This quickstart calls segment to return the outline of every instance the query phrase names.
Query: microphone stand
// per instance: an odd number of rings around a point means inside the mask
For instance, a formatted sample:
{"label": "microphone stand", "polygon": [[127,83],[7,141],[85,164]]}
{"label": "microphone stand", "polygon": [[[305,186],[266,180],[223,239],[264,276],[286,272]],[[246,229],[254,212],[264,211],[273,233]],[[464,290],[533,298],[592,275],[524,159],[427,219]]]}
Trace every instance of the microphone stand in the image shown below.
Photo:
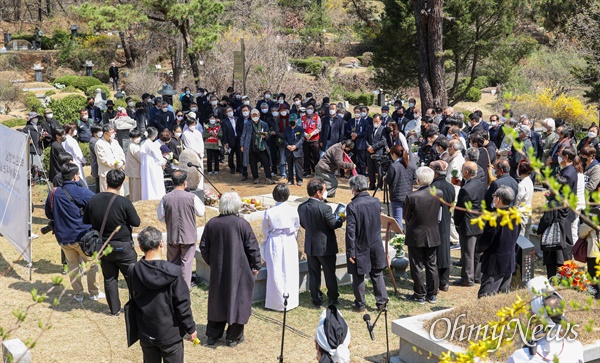
{"label": "microphone stand", "polygon": [[379,311],[378,315],[371,327],[371,331],[375,328],[376,324],[382,313],[384,314],[385,327],[386,337],[386,363],[390,363],[389,339],[388,330],[388,320],[387,311],[388,313],[387,305],[387,301],[379,310]]}
{"label": "microphone stand", "polygon": [[220,198],[222,194],[221,193],[215,186],[205,175],[200,168],[201,167],[191,164],[193,165],[188,165],[188,167],[193,167],[203,176],[204,180],[208,181],[209,184],[214,188],[217,193],[219,198]]}
{"label": "microphone stand", "polygon": [[288,293],[284,293],[283,295],[284,301],[284,311],[283,326],[282,330],[281,349],[280,356],[278,357],[279,363],[283,363],[284,362],[283,358],[284,342],[286,323],[287,307],[289,295]]}

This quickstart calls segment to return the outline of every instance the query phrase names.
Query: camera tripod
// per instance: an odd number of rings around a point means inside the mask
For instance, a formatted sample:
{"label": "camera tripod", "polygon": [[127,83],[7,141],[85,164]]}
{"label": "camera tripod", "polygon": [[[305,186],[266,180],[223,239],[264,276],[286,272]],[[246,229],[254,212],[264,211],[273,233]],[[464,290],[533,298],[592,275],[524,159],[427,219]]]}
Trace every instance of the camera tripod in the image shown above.
{"label": "camera tripod", "polygon": [[[380,163],[378,161],[377,165],[378,173],[378,178],[376,188],[373,192],[372,197],[375,197],[377,193],[381,188],[378,186],[383,185],[383,203],[386,207],[386,211],[388,216],[390,216],[390,207],[391,201],[390,203],[389,189],[387,183],[385,183],[385,179],[387,175],[387,168],[385,173],[381,170],[383,169]],[[389,169],[389,164],[388,167]]]}

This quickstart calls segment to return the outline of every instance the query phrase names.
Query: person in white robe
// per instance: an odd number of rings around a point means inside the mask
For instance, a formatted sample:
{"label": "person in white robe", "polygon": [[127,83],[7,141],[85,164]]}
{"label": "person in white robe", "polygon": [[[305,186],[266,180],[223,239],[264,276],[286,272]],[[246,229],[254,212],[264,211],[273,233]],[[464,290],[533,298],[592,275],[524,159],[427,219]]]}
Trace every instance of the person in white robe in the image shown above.
{"label": "person in white robe", "polygon": [[147,128],[148,138],[142,143],[140,151],[141,159],[141,167],[140,171],[141,183],[141,193],[142,200],[160,200],[166,193],[163,171],[166,162],[161,153],[159,144],[155,142],[158,135],[157,129],[152,127]]}
{"label": "person in white robe", "polygon": [[124,171],[129,180],[129,189],[130,199],[133,203],[142,199],[141,192],[141,180],[140,176],[141,168],[141,155],[140,151],[141,133],[136,129],[134,129],[129,132],[130,142],[126,155],[125,167]]}
{"label": "person in white robe", "polygon": [[87,188],[88,186],[84,172],[83,167],[85,166],[86,162],[78,142],[75,138],[77,135],[77,127],[75,123],[71,122],[64,125],[66,139],[62,143],[63,148],[73,157],[73,161],[79,168],[80,182]]}
{"label": "person in white robe", "polygon": [[[106,177],[109,171],[115,169],[123,170],[126,159],[122,148],[116,138],[116,130],[112,125],[107,124],[102,127],[103,137],[96,142],[95,149],[98,165],[98,172],[100,183],[100,192],[103,192],[107,190],[107,186]],[[121,188],[119,192],[121,196],[125,196],[124,188]]]}
{"label": "person in white robe", "polygon": [[284,311],[284,294],[289,294],[287,310],[295,309],[299,304],[299,268],[297,236],[300,225],[297,209],[286,202],[290,194],[288,187],[282,183],[274,188],[273,196],[277,204],[273,207],[265,211],[262,227],[265,238],[263,254],[267,269],[267,278],[265,308],[280,311]]}
{"label": "person in white robe", "polygon": [[[197,129],[198,126],[195,117],[190,117],[189,113],[186,122],[186,126],[182,134],[182,139],[184,147],[193,151],[197,154],[200,160],[200,171],[203,172],[204,170],[203,164],[204,150],[204,143],[203,136],[202,132]],[[203,175],[201,175],[199,184],[198,185],[198,189],[203,189]]]}

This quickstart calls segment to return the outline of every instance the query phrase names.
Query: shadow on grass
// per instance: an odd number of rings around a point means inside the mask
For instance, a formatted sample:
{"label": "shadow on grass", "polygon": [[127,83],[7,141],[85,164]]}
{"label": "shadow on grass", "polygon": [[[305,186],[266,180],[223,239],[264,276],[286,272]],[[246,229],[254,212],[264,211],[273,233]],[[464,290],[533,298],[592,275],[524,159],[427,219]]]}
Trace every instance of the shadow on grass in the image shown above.
{"label": "shadow on grass", "polygon": [[[376,355],[364,357],[365,360],[369,362],[380,363],[387,362],[387,352],[384,352],[384,353]],[[397,349],[393,349],[395,350],[390,349],[390,359],[395,356],[399,356],[399,350]],[[392,344],[392,338],[390,335],[390,347]],[[385,339],[384,335],[381,339]]]}
{"label": "shadow on grass", "polygon": [[[4,255],[0,253],[0,273],[2,273],[6,272],[6,273],[3,278],[9,277],[19,279],[22,277],[11,268],[10,267],[12,263],[8,261],[4,258]],[[25,266],[28,264],[24,261],[21,261],[18,263],[23,262],[23,266]],[[11,269],[9,270],[7,272],[7,269]]]}
{"label": "shadow on grass", "polygon": [[58,274],[62,273],[63,269],[63,268],[62,264],[56,264],[49,260],[45,259],[42,259],[35,261],[33,265],[33,269],[36,273],[41,274]]}

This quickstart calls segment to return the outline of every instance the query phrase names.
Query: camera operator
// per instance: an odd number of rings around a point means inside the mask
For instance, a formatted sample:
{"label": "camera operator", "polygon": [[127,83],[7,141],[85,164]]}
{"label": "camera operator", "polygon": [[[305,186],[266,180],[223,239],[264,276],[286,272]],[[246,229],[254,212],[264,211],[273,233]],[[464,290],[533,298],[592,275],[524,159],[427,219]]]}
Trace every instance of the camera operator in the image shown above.
{"label": "camera operator", "polygon": [[390,154],[393,161],[388,168],[385,180],[389,187],[389,193],[391,204],[393,218],[402,226],[403,210],[405,198],[412,190],[413,183],[415,180],[416,175],[414,166],[410,163],[409,154],[401,145],[395,145],[390,150]]}
{"label": "camera operator", "polygon": [[[54,231],[57,241],[66,257],[71,283],[75,293],[73,297],[78,302],[83,302],[83,288],[79,271],[80,258],[85,262],[89,262],[90,258],[83,253],[78,242],[85,233],[90,230],[91,226],[83,222],[82,210],[94,194],[91,190],[78,184],[79,177],[79,167],[75,164],[69,163],[64,165],[62,170],[63,182],[62,186],[56,188],[49,194],[45,204],[45,211],[46,217],[54,221]],[[86,274],[90,300],[96,300],[106,297],[99,291],[96,277],[98,269],[97,264],[91,264],[90,269]]]}
{"label": "camera operator", "polygon": [[[382,157],[387,147],[387,132],[385,127],[382,127],[381,115],[375,114],[373,118],[373,125],[369,127],[367,134],[367,151],[369,156],[367,159],[367,164],[369,183],[369,190],[374,190],[377,188],[381,188],[383,180],[381,175],[387,170],[383,170],[382,165]],[[377,173],[377,181],[376,178],[376,171]]]}
{"label": "camera operator", "polygon": [[337,191],[338,181],[335,173],[340,169],[348,170],[349,169],[353,169],[357,166],[351,162],[344,161],[344,153],[350,152],[354,147],[354,142],[351,140],[346,140],[342,142],[332,145],[325,153],[321,159],[317,164],[315,168],[315,176],[323,179],[326,185],[329,197],[331,198],[335,197],[336,189]]}

